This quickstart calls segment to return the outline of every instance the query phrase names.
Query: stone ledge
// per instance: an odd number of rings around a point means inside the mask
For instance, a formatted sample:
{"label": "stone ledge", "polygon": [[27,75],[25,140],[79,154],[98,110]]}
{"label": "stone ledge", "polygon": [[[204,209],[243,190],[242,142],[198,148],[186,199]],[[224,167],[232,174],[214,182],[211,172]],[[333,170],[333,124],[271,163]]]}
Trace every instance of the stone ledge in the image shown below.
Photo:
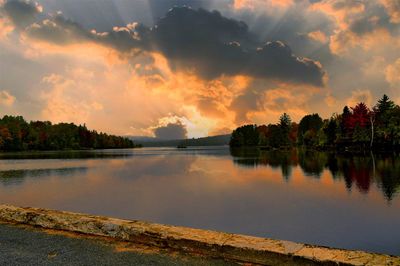
{"label": "stone ledge", "polygon": [[33,208],[23,208],[4,205],[0,205],[0,221],[22,224],[40,227],[47,229],[60,230],[78,233],[112,238],[121,241],[126,241],[161,248],[175,249],[180,251],[245,263],[251,263],[265,265],[400,265],[400,257],[370,253],[359,251],[353,251],[316,246],[285,241],[262,238],[196,229],[150,223],[139,221],[132,221],[75,213]]}

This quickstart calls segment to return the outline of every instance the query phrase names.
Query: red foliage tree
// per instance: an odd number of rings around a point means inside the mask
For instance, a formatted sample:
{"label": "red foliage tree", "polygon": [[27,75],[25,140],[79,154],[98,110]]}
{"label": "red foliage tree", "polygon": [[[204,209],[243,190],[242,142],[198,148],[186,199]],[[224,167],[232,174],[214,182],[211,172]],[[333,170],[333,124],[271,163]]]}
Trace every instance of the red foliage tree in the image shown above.
{"label": "red foliage tree", "polygon": [[344,122],[347,129],[352,130],[353,130],[358,126],[362,128],[364,128],[370,125],[370,117],[372,113],[371,112],[367,106],[362,102],[361,102],[354,107],[351,107],[352,111],[351,114],[346,117]]}
{"label": "red foliage tree", "polygon": [[268,135],[268,127],[266,125],[262,125],[257,127],[257,131],[261,134],[265,134],[263,135],[266,136]]}

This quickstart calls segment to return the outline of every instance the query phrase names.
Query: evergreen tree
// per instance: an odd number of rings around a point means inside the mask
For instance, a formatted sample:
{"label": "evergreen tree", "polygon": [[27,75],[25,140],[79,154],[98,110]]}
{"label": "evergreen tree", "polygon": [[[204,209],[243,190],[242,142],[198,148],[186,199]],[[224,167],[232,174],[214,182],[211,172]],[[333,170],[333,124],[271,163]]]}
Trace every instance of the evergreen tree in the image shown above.
{"label": "evergreen tree", "polygon": [[390,127],[390,123],[392,119],[396,119],[393,116],[393,110],[394,110],[396,106],[394,102],[390,100],[388,96],[385,94],[378,102],[376,106],[374,108],[376,115],[376,129],[377,137],[378,141],[382,143],[383,142],[389,141],[389,139],[393,139],[393,135],[394,133]]}
{"label": "evergreen tree", "polygon": [[286,113],[285,113],[281,115],[279,122],[279,126],[282,136],[282,145],[290,145],[290,139],[289,137],[291,129],[292,122],[290,116]]}
{"label": "evergreen tree", "polygon": [[348,106],[345,106],[343,109],[343,111],[341,117],[340,125],[341,133],[342,137],[344,138],[348,137],[349,131],[348,133],[347,124],[349,119],[352,113],[351,112]]}
{"label": "evergreen tree", "polygon": [[378,115],[379,114],[384,114],[391,110],[393,110],[395,107],[396,106],[394,102],[390,100],[388,96],[385,93],[383,96],[378,102],[375,108]]}

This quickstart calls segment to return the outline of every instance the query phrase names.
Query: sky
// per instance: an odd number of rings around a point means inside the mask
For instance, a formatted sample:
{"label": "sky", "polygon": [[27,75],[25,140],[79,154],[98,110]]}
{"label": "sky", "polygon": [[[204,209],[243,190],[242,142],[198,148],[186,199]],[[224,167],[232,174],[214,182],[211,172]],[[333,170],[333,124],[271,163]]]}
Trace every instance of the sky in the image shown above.
{"label": "sky", "polygon": [[352,106],[361,101],[372,107],[384,93],[400,104],[400,0],[132,0],[0,0],[0,114],[21,115],[28,120],[47,120],[53,122],[72,122],[86,125],[91,129],[119,135],[152,136],[163,138],[198,137],[229,133],[239,125],[276,123],[283,112],[288,113],[296,123],[306,114],[318,113],[325,119],[336,113],[340,113],[345,105]]}

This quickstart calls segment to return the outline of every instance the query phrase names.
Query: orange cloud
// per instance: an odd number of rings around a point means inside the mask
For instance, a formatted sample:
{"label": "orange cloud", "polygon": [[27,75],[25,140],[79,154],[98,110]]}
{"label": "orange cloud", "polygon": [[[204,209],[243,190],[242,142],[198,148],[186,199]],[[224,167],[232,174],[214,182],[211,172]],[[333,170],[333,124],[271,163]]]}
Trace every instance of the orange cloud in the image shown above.
{"label": "orange cloud", "polygon": [[351,92],[351,97],[347,99],[347,105],[350,106],[354,106],[361,102],[365,103],[367,106],[371,106],[373,100],[373,96],[370,90],[356,90]]}
{"label": "orange cloud", "polygon": [[8,19],[0,17],[0,40],[4,39],[14,30],[14,26],[10,22]]}
{"label": "orange cloud", "polygon": [[365,5],[362,1],[352,0],[326,0],[318,2],[313,4],[309,7],[311,11],[315,11],[322,12],[328,15],[333,19],[334,19],[336,23],[340,29],[347,29],[351,20],[352,15],[364,12],[365,10]]}
{"label": "orange cloud", "polygon": [[[310,6],[310,10],[317,12],[322,12],[326,14],[335,21],[336,28],[331,36],[329,36],[329,46],[332,53],[342,56],[347,53],[360,48],[366,51],[374,51],[375,55],[383,54],[389,45],[390,49],[398,49],[399,45],[399,38],[392,33],[387,25],[384,24],[380,13],[378,12],[379,6],[373,2],[353,0],[326,0],[315,3]],[[396,23],[400,8],[395,2],[396,0],[381,0],[377,2],[383,4],[389,12],[391,23]],[[323,36],[316,33],[311,33],[307,36],[315,40],[324,40]],[[361,33],[354,29],[358,25],[362,25],[367,29]]]}
{"label": "orange cloud", "polygon": [[[58,69],[44,75],[40,86],[40,99],[43,103],[41,118],[46,120],[85,123],[92,128],[117,134],[152,135],[153,129],[168,122],[179,122],[186,126],[190,137],[204,136],[213,133],[228,132],[240,124],[246,122],[262,124],[267,123],[275,123],[283,112],[289,113],[294,121],[299,121],[305,114],[319,110],[325,112],[326,106],[334,107],[337,101],[332,95],[315,87],[304,85],[295,85],[276,80],[255,78],[244,75],[222,76],[212,80],[205,80],[191,70],[171,68],[169,60],[159,52],[146,52],[133,49],[122,53],[113,47],[87,39],[74,43],[70,42],[57,45],[35,39],[26,34],[22,33],[19,44],[24,58],[43,64],[56,64]],[[317,30],[309,33],[307,37],[322,43],[330,42],[331,49],[339,54],[358,47],[368,50],[386,49],[377,40],[394,41],[389,32],[383,30],[375,31],[372,35],[357,36],[348,31],[348,19],[347,15],[363,11],[363,5],[354,5],[348,10],[335,4],[344,1],[324,1],[312,6],[325,8],[327,13],[336,18],[341,26],[337,28],[333,36],[327,36],[324,32]],[[237,8],[258,8],[264,6],[289,7],[294,1],[242,1],[234,1]],[[371,100],[371,93],[355,91],[349,100],[353,102],[360,99]],[[121,33],[137,26],[129,25],[122,28],[115,28],[113,33]],[[387,79],[393,80],[397,72],[388,68],[386,75]],[[307,59],[297,58],[296,60],[307,64]],[[316,66],[322,67],[316,61]],[[316,104],[323,104],[322,108]]]}
{"label": "orange cloud", "polygon": [[400,58],[399,58],[391,65],[387,66],[386,70],[385,68],[385,73],[386,79],[393,87],[395,86],[399,86],[400,84]]}
{"label": "orange cloud", "polygon": [[328,93],[325,98],[324,101],[329,107],[334,107],[336,105],[337,101],[330,93]]}
{"label": "orange cloud", "polygon": [[68,62],[61,73],[53,73],[44,77],[42,83],[43,91],[40,97],[45,103],[41,115],[41,119],[57,122],[67,122],[84,123],[93,128],[118,134],[151,135],[154,128],[171,119],[177,119],[186,126],[190,137],[194,136],[198,137],[207,135],[214,130],[222,128],[235,128],[233,114],[229,109],[229,105],[235,94],[247,88],[251,79],[245,76],[225,77],[220,80],[207,81],[189,73],[174,72],[170,69],[167,61],[162,55],[155,53],[146,53],[134,58],[122,57],[112,49],[103,47],[93,43],[71,44],[67,48],[36,41],[32,42],[26,39],[22,42],[27,46],[25,56],[33,60],[47,60],[51,58],[67,58]]}
{"label": "orange cloud", "polygon": [[272,6],[273,7],[286,8],[294,3],[293,0],[234,0],[233,4],[232,5],[234,9],[249,9],[253,10],[258,9],[264,9]]}
{"label": "orange cloud", "polygon": [[387,11],[390,16],[390,21],[393,23],[400,23],[400,1],[396,0],[380,0],[381,4],[385,7]]}
{"label": "orange cloud", "polygon": [[310,98],[316,91],[315,89],[311,88],[305,88],[294,90],[288,90],[287,85],[283,84],[275,89],[266,91],[264,95],[264,104],[265,112],[264,116],[267,115],[267,119],[269,123],[273,123],[277,121],[282,113],[286,112],[292,117],[293,121],[299,121],[302,117],[308,113],[308,108],[307,103],[309,102]]}
{"label": "orange cloud", "polygon": [[363,35],[359,35],[349,30],[337,32],[335,35],[331,36],[330,43],[330,48],[332,52],[336,54],[341,55],[350,51],[353,49],[361,48],[367,51],[373,50],[375,55],[383,54],[389,50],[397,50],[400,46],[400,39],[397,37],[392,35],[388,30],[383,28],[379,28],[369,33]]}
{"label": "orange cloud", "polygon": [[278,121],[280,116],[285,112],[289,114],[292,117],[293,121],[298,121],[306,114],[313,111],[314,106],[311,106],[312,98],[321,93],[320,89],[313,87],[306,86],[294,87],[291,84],[279,83],[272,87],[264,88],[261,86],[256,90],[248,90],[236,97],[231,106],[231,108],[235,113],[235,120],[237,124],[250,123],[262,124],[275,123]]}
{"label": "orange cloud", "polygon": [[308,35],[307,36],[313,40],[316,41],[323,43],[326,43],[328,40],[328,36],[327,38],[326,34],[321,31],[315,31],[308,33]]}
{"label": "orange cloud", "polygon": [[0,92],[0,105],[6,106],[9,107],[13,105],[16,99],[15,96],[11,95],[8,91],[2,90]]}

